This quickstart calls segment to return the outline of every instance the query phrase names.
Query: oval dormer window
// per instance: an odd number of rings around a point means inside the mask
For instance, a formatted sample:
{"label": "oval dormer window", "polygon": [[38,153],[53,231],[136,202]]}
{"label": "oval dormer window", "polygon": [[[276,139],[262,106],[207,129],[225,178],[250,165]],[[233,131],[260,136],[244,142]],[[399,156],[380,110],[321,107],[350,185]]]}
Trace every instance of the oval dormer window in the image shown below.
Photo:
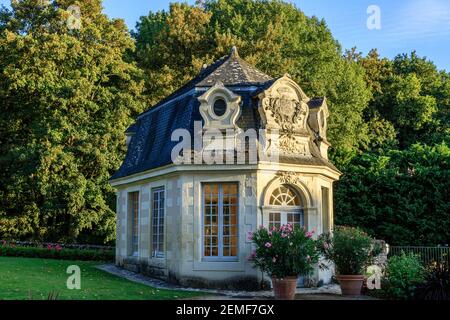
{"label": "oval dormer window", "polygon": [[224,99],[220,98],[219,98],[217,99],[216,99],[213,105],[214,114],[219,117],[223,116],[225,113],[227,109],[227,104]]}

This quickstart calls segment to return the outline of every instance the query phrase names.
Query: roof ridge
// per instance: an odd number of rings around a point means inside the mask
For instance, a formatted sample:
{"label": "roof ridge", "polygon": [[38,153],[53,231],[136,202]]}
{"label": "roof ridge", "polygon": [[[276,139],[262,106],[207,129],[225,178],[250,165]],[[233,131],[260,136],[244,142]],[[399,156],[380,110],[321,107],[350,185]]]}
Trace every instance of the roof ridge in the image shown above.
{"label": "roof ridge", "polygon": [[[197,87],[212,87],[215,83],[220,81],[226,86],[234,86],[238,85],[245,86],[261,85],[273,79],[272,77],[262,72],[240,57],[236,46],[233,46],[228,55],[223,56],[208,65],[204,64],[201,70],[196,76],[167,96],[162,99],[157,103],[150,107],[138,116],[138,119],[144,116],[153,109],[171,101]],[[238,65],[238,67],[232,63],[230,63],[235,61]]]}

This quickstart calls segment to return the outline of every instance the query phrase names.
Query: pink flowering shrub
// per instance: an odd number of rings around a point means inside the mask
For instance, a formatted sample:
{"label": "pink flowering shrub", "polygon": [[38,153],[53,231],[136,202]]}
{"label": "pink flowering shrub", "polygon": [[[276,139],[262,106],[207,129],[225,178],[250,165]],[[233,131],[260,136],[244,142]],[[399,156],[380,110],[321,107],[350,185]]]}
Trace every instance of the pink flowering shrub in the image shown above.
{"label": "pink flowering shrub", "polygon": [[282,226],[278,229],[274,227],[269,230],[261,226],[255,233],[249,233],[248,237],[255,244],[256,249],[248,259],[253,261],[254,265],[273,277],[281,278],[289,276],[298,276],[310,274],[313,270],[313,266],[318,260],[318,254],[316,248],[316,243],[312,238],[314,232],[307,232],[304,228],[294,227],[290,224]]}

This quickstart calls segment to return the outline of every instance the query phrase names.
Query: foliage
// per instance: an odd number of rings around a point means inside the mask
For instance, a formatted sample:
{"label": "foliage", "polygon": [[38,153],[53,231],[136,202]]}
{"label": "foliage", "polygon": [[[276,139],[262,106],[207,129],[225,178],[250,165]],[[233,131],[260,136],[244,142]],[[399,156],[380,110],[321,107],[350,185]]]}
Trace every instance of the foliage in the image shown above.
{"label": "foliage", "polygon": [[304,231],[306,230],[298,226],[293,227],[289,224],[280,227],[279,229],[275,227],[269,230],[261,226],[255,233],[249,233],[249,237],[257,248],[250,258],[254,265],[271,276],[279,278],[292,276],[309,275],[313,270],[313,264],[318,261],[318,257],[315,242],[312,238],[313,233]]}
{"label": "foliage", "polygon": [[429,268],[426,273],[425,282],[419,285],[416,289],[415,294],[415,298],[421,300],[431,300],[435,301],[442,300],[450,301],[450,270],[448,264],[442,263],[436,263]]}
{"label": "foliage", "polygon": [[[134,49],[134,42],[122,20],[110,20],[102,12],[101,0],[58,0],[46,2],[39,0],[12,1],[10,10],[2,7],[0,11],[0,119],[0,237],[12,239],[29,239],[59,242],[75,242],[83,239],[84,235],[91,234],[87,241],[106,242],[113,240],[115,236],[114,192],[108,181],[111,175],[119,166],[126,150],[123,133],[136,114],[143,110],[141,95],[141,73],[134,63],[126,60],[125,56]],[[72,4],[79,5],[82,15],[82,29],[70,29],[66,23],[68,16],[67,8]]]}
{"label": "foliage", "polygon": [[372,96],[366,115],[366,121],[370,121],[371,117],[377,116],[386,121],[391,122],[398,134],[399,147],[405,148],[417,142],[430,143],[440,143],[444,141],[449,142],[450,106],[450,75],[444,71],[439,71],[433,63],[419,56],[414,51],[410,55],[404,54],[398,55],[391,61],[385,58],[380,58],[376,50],[371,50],[367,56],[363,57],[353,49],[348,55],[365,69],[366,81],[371,90]]}
{"label": "foliage", "polygon": [[0,256],[5,257],[17,257],[38,258],[45,259],[68,260],[91,261],[113,261],[116,253],[112,250],[99,250],[77,249],[67,249],[56,246],[52,247],[31,247],[9,246],[0,245]]}
{"label": "foliage", "polygon": [[[47,300],[51,292],[57,292],[58,300],[159,300],[185,299],[208,295],[205,293],[158,289],[122,278],[97,269],[98,262],[50,260],[24,258],[0,257],[0,281],[1,285],[0,300],[25,300],[29,299],[38,300]],[[66,284],[68,276],[67,268],[72,265],[80,266],[81,276],[81,290],[69,290]]]}
{"label": "foliage", "polygon": [[155,103],[199,73],[203,64],[210,63],[227,54],[234,44],[238,47],[241,56],[264,72],[275,77],[287,73],[300,84],[303,90],[310,96],[326,96],[331,112],[329,123],[328,137],[335,149],[330,150],[335,162],[345,162],[355,153],[360,142],[367,139],[367,128],[361,116],[371,96],[364,80],[364,69],[353,61],[343,58],[341,47],[333,38],[325,22],[314,17],[310,18],[293,5],[277,0],[206,0],[202,6],[193,6],[177,3],[171,5],[169,10],[150,14],[141,18],[137,25],[135,35],[137,46],[136,56],[139,64],[145,71],[146,93],[151,103]]}
{"label": "foliage", "polygon": [[384,277],[382,288],[384,296],[391,299],[403,300],[412,299],[417,286],[423,282],[425,277],[425,270],[420,261],[419,257],[413,254],[405,254],[403,251],[400,256],[393,256],[389,258],[385,273],[385,279]]}
{"label": "foliage", "polygon": [[337,184],[336,193],[336,223],[343,225],[359,226],[376,238],[384,240],[391,245],[434,245],[450,243],[450,202],[448,190],[450,189],[450,149],[446,144],[432,146],[414,145],[403,151],[390,151],[383,155],[371,154],[367,153],[357,157],[344,169],[345,173]]}
{"label": "foliage", "polygon": [[374,240],[361,230],[357,228],[342,226],[335,227],[334,233],[325,233],[319,236],[318,243],[318,249],[325,259],[334,263],[336,268],[336,273],[340,275],[360,275],[365,273],[365,269],[372,260],[376,253],[373,251],[377,250]]}

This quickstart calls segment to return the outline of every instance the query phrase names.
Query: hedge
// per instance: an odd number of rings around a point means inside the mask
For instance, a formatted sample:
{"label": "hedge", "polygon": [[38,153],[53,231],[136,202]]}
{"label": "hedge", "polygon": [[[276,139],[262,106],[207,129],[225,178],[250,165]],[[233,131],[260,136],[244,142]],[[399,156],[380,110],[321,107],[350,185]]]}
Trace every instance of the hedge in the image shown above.
{"label": "hedge", "polygon": [[0,245],[0,257],[17,257],[38,258],[47,259],[68,260],[91,261],[113,261],[115,257],[115,252],[112,250],[105,250],[71,249],[56,247],[47,248],[37,247],[4,246]]}

